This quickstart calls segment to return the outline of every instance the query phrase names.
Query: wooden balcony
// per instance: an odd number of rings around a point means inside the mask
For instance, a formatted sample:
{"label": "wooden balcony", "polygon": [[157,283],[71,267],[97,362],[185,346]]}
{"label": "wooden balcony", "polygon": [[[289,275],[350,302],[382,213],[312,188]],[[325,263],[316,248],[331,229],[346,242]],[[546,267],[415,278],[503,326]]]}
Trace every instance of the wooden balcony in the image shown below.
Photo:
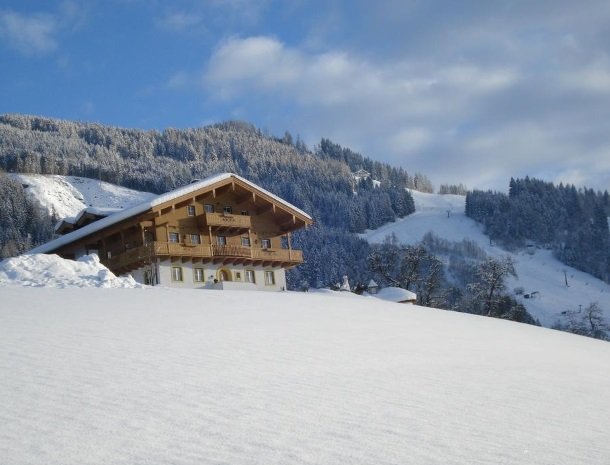
{"label": "wooden balcony", "polygon": [[246,230],[251,228],[251,220],[250,216],[244,215],[238,215],[223,213],[205,213],[198,216],[198,220],[200,221],[202,226],[209,226],[229,230],[231,229],[236,230]]}
{"label": "wooden balcony", "polygon": [[102,263],[114,272],[125,273],[150,263],[153,258],[166,258],[228,264],[247,264],[269,266],[279,265],[285,267],[291,267],[303,262],[303,254],[301,250],[289,249],[261,249],[227,245],[223,246],[217,245],[187,245],[179,243],[155,242],[147,246],[142,246],[128,250],[111,258],[103,259]]}

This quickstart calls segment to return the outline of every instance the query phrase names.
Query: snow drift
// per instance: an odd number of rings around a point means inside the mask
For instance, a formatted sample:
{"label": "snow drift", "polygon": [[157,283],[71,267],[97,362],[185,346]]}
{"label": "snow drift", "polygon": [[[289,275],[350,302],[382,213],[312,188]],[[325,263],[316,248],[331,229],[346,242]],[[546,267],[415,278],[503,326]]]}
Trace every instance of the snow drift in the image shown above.
{"label": "snow drift", "polygon": [[57,288],[78,287],[129,288],[140,287],[132,277],[116,277],[110,270],[100,263],[98,256],[94,254],[85,256],[75,261],[63,259],[56,255],[33,254],[14,257],[0,262],[0,286],[52,287]]}

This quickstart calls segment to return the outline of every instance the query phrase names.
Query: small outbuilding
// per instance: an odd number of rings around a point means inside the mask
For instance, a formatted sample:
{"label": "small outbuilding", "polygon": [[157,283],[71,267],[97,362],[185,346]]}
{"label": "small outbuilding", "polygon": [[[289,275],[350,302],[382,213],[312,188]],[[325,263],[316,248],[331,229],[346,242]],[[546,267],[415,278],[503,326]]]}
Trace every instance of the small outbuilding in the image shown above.
{"label": "small outbuilding", "polygon": [[376,297],[385,300],[398,303],[414,304],[417,302],[417,298],[416,294],[408,290],[397,287],[385,287],[387,288],[380,289],[375,296]]}

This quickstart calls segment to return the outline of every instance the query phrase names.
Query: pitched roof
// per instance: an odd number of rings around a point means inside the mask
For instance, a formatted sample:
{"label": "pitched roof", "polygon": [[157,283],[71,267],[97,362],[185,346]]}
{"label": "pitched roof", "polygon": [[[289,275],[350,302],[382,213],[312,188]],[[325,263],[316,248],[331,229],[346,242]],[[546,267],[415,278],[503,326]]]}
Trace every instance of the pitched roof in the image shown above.
{"label": "pitched roof", "polygon": [[28,251],[27,254],[44,253],[48,253],[110,226],[149,210],[155,207],[180,197],[200,190],[227,179],[233,178],[246,184],[255,190],[269,197],[306,218],[313,221],[312,217],[303,211],[286,201],[246,179],[233,173],[221,173],[190,184],[158,196],[150,200],[110,215],[67,234]]}

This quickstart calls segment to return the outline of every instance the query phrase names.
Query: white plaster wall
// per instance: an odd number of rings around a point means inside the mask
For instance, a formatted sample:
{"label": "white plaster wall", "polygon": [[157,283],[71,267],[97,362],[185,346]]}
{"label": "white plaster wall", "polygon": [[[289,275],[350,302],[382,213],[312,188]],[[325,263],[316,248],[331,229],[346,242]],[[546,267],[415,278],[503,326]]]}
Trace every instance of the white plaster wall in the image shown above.
{"label": "white plaster wall", "polygon": [[[278,267],[274,268],[270,267],[234,265],[218,265],[184,262],[164,260],[159,263],[159,283],[164,286],[180,288],[201,288],[210,287],[214,279],[218,279],[218,270],[222,268],[231,273],[231,281],[236,283],[239,282],[245,283],[245,272],[248,268],[255,271],[256,289],[266,291],[280,291],[286,289],[286,284],[285,269]],[[172,266],[181,266],[183,279],[181,282],[171,280],[171,270]],[[194,282],[193,268],[203,268],[204,272],[204,282]],[[275,285],[265,285],[264,271],[274,271],[275,277]],[[143,282],[143,272],[138,273],[140,270],[131,274],[139,282]],[[239,272],[241,276],[241,281],[236,281],[236,272]],[[238,288],[241,286],[232,286]]]}

